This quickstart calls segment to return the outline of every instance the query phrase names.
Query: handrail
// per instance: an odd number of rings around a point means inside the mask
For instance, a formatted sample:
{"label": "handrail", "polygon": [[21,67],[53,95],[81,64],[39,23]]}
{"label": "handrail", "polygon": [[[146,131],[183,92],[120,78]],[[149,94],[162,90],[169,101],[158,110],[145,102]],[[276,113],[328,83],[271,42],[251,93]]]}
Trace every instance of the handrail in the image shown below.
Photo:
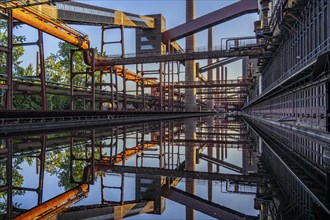
{"label": "handrail", "polygon": [[268,93],[272,90],[277,87],[286,80],[292,77],[297,74],[305,68],[310,65],[317,60],[318,57],[324,53],[330,51],[330,37],[324,41],[317,47],[312,51],[304,57],[287,71],[279,78],[272,83],[271,85],[264,89],[263,93],[253,98],[247,105],[250,105],[261,97]]}

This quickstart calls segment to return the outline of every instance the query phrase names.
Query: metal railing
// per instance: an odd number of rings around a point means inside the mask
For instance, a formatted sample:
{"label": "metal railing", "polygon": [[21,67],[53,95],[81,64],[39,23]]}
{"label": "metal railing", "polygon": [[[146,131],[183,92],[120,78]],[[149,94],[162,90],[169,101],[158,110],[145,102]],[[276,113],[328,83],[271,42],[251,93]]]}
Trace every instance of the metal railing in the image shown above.
{"label": "metal railing", "polygon": [[312,51],[307,55],[304,57],[292,67],[280,77],[271,84],[271,85],[264,89],[263,93],[257,96],[251,100],[249,104],[253,103],[254,102],[258,99],[271,91],[281,85],[284,81],[289,79],[296,75],[304,69],[309,66],[316,62],[317,58],[324,53],[330,51],[330,37],[327,39]]}
{"label": "metal railing", "polygon": [[[232,50],[248,48],[253,47],[262,47],[263,45],[264,44],[260,44],[257,40],[256,37],[252,37],[248,36],[250,37],[227,38],[222,39],[223,43],[222,41],[220,45],[217,45],[213,46],[211,50],[206,46],[197,47],[193,50],[182,49],[181,51],[176,51],[172,54],[181,53],[185,53],[204,52],[210,52],[215,51],[213,52],[222,51],[228,51]],[[140,57],[146,57],[163,55],[167,54],[171,54],[173,53],[162,51],[164,52],[158,51],[143,51],[145,52],[137,53],[125,53],[124,56],[125,58]],[[122,58],[122,54],[112,54],[107,56],[110,59],[120,59]]]}

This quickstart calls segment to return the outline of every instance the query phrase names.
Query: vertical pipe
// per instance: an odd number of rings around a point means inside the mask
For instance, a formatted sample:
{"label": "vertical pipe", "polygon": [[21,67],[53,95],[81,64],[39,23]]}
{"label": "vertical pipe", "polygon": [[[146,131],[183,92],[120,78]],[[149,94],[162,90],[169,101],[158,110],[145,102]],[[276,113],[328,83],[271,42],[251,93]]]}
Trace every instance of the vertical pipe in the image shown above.
{"label": "vertical pipe", "polygon": [[243,57],[242,62],[242,76],[243,82],[247,79],[248,67],[248,57]]}
{"label": "vertical pipe", "polygon": [[[174,89],[174,61],[172,61],[172,65],[171,80],[171,92],[172,96],[171,103],[171,109],[172,107],[171,111],[174,111],[174,98],[175,94]],[[174,53],[174,49],[172,49],[173,54]]]}
{"label": "vertical pipe", "polygon": [[123,205],[124,203],[124,193],[125,183],[124,185],[125,181],[125,175],[123,172],[121,175],[121,182],[120,191],[121,189],[120,198],[120,204]]}
{"label": "vertical pipe", "polygon": [[[88,92],[88,73],[89,69],[86,69],[85,76],[85,91]],[[83,102],[83,110],[87,110],[87,101],[88,101],[86,97],[85,96],[82,98]]]}
{"label": "vertical pipe", "polygon": [[[186,88],[185,91],[185,110],[188,111],[195,111],[196,109],[196,89],[194,88]],[[185,80],[187,83],[196,81],[195,62],[194,60],[188,60],[190,61],[186,61],[185,68]],[[189,21],[194,19],[195,15],[195,1],[193,0],[186,0],[186,22],[190,22]],[[196,50],[195,49],[196,40],[195,35],[191,35],[191,36],[186,37],[186,48],[187,52],[192,51]]]}
{"label": "vertical pipe", "polygon": [[145,97],[144,88],[145,90],[144,84],[144,80],[142,77],[142,83],[141,87],[142,97],[143,104],[142,111],[145,111],[146,109],[146,104],[145,106],[146,100],[145,102]]}
{"label": "vertical pipe", "polygon": [[70,136],[70,160],[69,164],[70,176],[70,182],[75,182],[73,174],[73,164],[74,156],[73,151],[74,141],[74,137],[73,135],[75,134],[71,133]]}
{"label": "vertical pipe", "polygon": [[171,106],[170,108],[171,100],[170,102],[171,98],[171,87],[170,83],[171,69],[171,63],[169,60],[168,65],[168,74],[167,72],[168,76],[167,85],[168,101],[167,99],[168,103],[168,107],[167,111],[170,111]]}
{"label": "vertical pipe", "polygon": [[[208,51],[212,51],[213,45],[213,32],[212,28],[209,28],[208,31]],[[209,93],[208,95],[207,108],[209,109],[213,109],[214,107],[214,105],[213,94]],[[213,81],[213,69],[209,69],[211,70],[208,70],[208,81]],[[208,65],[211,65],[212,63],[212,59],[208,59]]]}
{"label": "vertical pipe", "polygon": [[161,62],[160,61],[159,68],[159,99],[160,111],[163,111],[163,90],[162,86],[163,82],[163,66]]}
{"label": "vertical pipe", "polygon": [[[111,131],[110,146],[110,158],[114,158],[113,151],[114,143],[113,138],[114,140],[113,134],[114,136],[114,129],[112,126]],[[109,163],[112,164],[112,162],[113,161],[109,160]]]}
{"label": "vertical pipe", "polygon": [[8,37],[7,35],[8,41],[8,47],[6,68],[7,72],[7,86],[8,86],[6,94],[6,110],[12,110],[13,104],[13,78],[12,74],[13,70],[13,59],[12,61],[13,55],[13,23],[12,10],[8,10],[8,21],[7,25]]}
{"label": "vertical pipe", "polygon": [[116,109],[118,112],[119,108],[119,100],[118,85],[118,77],[117,70],[115,67],[115,80],[116,94]]}
{"label": "vertical pipe", "polygon": [[160,130],[159,145],[159,168],[164,168],[162,167],[163,161],[163,156],[162,158],[163,151],[162,147],[164,134],[164,128],[163,130],[164,125],[163,122],[160,122]]}
{"label": "vertical pipe", "polygon": [[[142,149],[144,149],[145,143],[145,123],[143,123],[142,128],[142,135],[141,139]],[[143,156],[143,152],[142,150],[141,157],[141,166],[142,168],[144,164],[143,161],[144,157]],[[152,137],[152,134],[151,135]]]}
{"label": "vertical pipe", "polygon": [[[126,72],[125,65],[122,66],[123,82],[123,110],[127,110],[127,99],[126,94],[127,96],[126,91],[127,91],[126,86]],[[124,27],[123,24],[120,28],[121,34],[121,44],[122,58],[126,57],[125,56],[124,38]]]}
{"label": "vertical pipe", "polygon": [[38,44],[39,48],[40,72],[41,87],[42,106],[42,108],[45,112],[47,109],[47,104],[46,87],[46,80],[45,71],[44,54],[43,37],[43,32],[39,30],[38,31]]}
{"label": "vertical pipe", "polygon": [[6,171],[7,187],[8,185],[7,191],[8,189],[7,198],[7,215],[8,219],[12,219],[12,214],[13,216],[12,209],[12,192],[13,188],[12,175],[13,149],[13,139],[7,139],[6,142],[6,146],[8,150],[7,158]]}
{"label": "vertical pipe", "polygon": [[96,50],[92,49],[92,62],[91,71],[92,83],[91,81],[92,87],[92,95],[91,106],[91,110],[94,111],[95,109],[95,51]]}
{"label": "vertical pipe", "polygon": [[[216,98],[217,100],[215,102],[216,109],[218,109],[219,104],[219,100],[220,88],[216,88],[217,94],[216,93]],[[216,70],[216,79],[217,83],[220,83],[220,68],[219,66]],[[218,62],[221,60],[218,58],[217,61]]]}
{"label": "vertical pipe", "polygon": [[70,94],[71,100],[70,105],[70,109],[72,112],[75,108],[74,101],[74,95],[73,80],[74,76],[73,69],[73,56],[75,51],[71,50],[70,53]]}
{"label": "vertical pipe", "polygon": [[[329,23],[330,19],[330,8],[328,3],[327,9],[328,10],[324,12],[325,16],[324,18],[326,22],[325,24],[326,30],[323,30],[326,32],[324,33],[326,37],[324,38],[327,39],[330,37],[330,21]],[[329,1],[328,2],[329,4]]]}
{"label": "vertical pipe", "polygon": [[[99,84],[99,89],[102,90],[103,85],[102,87],[103,77],[103,70],[99,70],[100,72],[100,77],[99,81],[100,79]],[[102,103],[103,105],[102,100],[102,98],[100,98],[99,101],[99,110],[103,110],[102,107]]]}
{"label": "vertical pipe", "polygon": [[[139,94],[139,87],[142,89],[142,85],[140,83],[143,81],[142,78],[140,82],[136,82],[136,94],[134,95],[138,96]],[[136,74],[139,75],[140,75],[140,72],[138,67],[140,66],[138,64],[134,65],[136,66]],[[142,93],[142,92],[141,90],[141,95]],[[138,110],[140,110],[139,107]],[[143,103],[143,100],[142,101]]]}
{"label": "vertical pipe", "polygon": [[[212,197],[213,193],[213,184],[212,186],[213,181],[212,180],[208,180],[208,200],[211,201],[214,199]],[[209,133],[214,132],[214,119],[215,118],[211,117],[207,119],[208,127],[209,125],[208,131]],[[207,153],[209,157],[213,158],[213,154],[214,144],[210,144],[210,146],[208,146]],[[207,171],[210,173],[214,172],[213,171],[213,164],[212,162],[208,162],[207,167],[208,167]],[[208,137],[209,140],[212,140],[213,138],[210,134]]]}
{"label": "vertical pipe", "polygon": [[40,164],[39,184],[38,189],[38,204],[40,204],[42,203],[43,195],[43,187],[44,179],[45,161],[46,147],[47,139],[47,135],[42,135],[41,138],[41,152],[39,156]]}
{"label": "vertical pipe", "polygon": [[[196,150],[196,146],[194,143],[186,142],[185,145],[185,169],[189,171],[195,171],[196,169],[196,155],[197,151]],[[189,119],[186,119],[184,123],[185,123],[185,139],[188,140],[196,140],[196,120],[193,118]],[[194,179],[187,178],[186,181],[185,188],[186,186],[186,192],[193,194],[195,194],[196,188],[196,183]],[[194,210],[190,208],[186,207],[186,219],[195,219],[194,216],[195,218]]]}
{"label": "vertical pipe", "polygon": [[141,71],[142,85],[141,89],[143,98],[143,111],[146,111],[146,105],[145,94],[145,90],[144,92],[145,88],[144,73],[144,66],[145,65],[141,64]]}
{"label": "vertical pipe", "polygon": [[114,96],[113,91],[114,93],[113,89],[114,91],[113,86],[114,86],[113,83],[113,71],[111,66],[110,68],[110,72],[109,76],[110,74],[110,80],[109,78],[110,82],[110,86],[111,98],[112,105],[111,103],[111,108],[113,111],[114,107]]}
{"label": "vertical pipe", "polygon": [[165,62],[162,64],[164,65],[162,69],[163,70],[162,74],[163,78],[163,83],[162,87],[163,91],[163,111],[167,110],[166,109],[166,103],[167,105],[166,100],[166,72],[167,68],[166,67],[167,63]]}
{"label": "vertical pipe", "polygon": [[101,175],[101,202],[103,205],[105,201],[104,192],[105,187],[104,186],[104,175]]}
{"label": "vertical pipe", "polygon": [[101,30],[101,56],[104,56],[104,49],[105,41],[104,43],[105,33],[105,29],[104,25],[102,25]]}
{"label": "vertical pipe", "polygon": [[[124,126],[123,129],[123,152],[126,152],[126,147],[127,137],[126,139],[127,126]],[[123,159],[122,163],[123,167],[125,165],[126,157],[126,153],[123,154]]]}
{"label": "vertical pipe", "polygon": [[[96,137],[95,129],[92,129],[91,140],[91,158],[89,158],[89,161],[91,161],[91,179],[89,183],[92,184],[94,184],[95,176],[95,157]],[[87,154],[86,155],[87,157]]]}

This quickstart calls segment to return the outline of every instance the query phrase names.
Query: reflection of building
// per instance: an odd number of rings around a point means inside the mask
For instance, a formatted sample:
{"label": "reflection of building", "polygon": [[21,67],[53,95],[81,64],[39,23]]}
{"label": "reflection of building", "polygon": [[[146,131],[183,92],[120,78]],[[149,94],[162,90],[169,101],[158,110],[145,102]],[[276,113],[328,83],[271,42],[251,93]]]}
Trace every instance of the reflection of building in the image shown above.
{"label": "reflection of building", "polygon": [[[274,181],[278,184],[282,192],[283,202],[278,210],[282,216],[290,217],[297,216],[302,219],[326,219],[330,215],[329,196],[329,164],[327,164],[327,154],[328,142],[316,139],[303,132],[299,132],[283,127],[279,127],[274,124],[272,125],[263,121],[250,121],[251,127],[261,137],[262,158],[266,161],[270,171],[274,177]],[[259,196],[259,200],[267,201],[266,197]]]}
{"label": "reflection of building", "polygon": [[136,196],[136,200],[142,200],[153,201],[154,203],[154,209],[153,214],[162,214],[165,209],[166,204],[165,199],[162,195],[162,186],[165,185],[166,181],[165,177],[161,177],[161,176],[151,178],[149,174],[149,176],[137,175],[136,178],[136,186],[135,192]]}
{"label": "reflection of building", "polygon": [[[21,149],[14,152],[28,155],[32,152],[39,152],[41,148],[51,152],[55,149],[61,149],[58,154],[63,158],[63,172],[67,172],[68,182],[89,187],[89,192],[93,192],[93,196],[89,195],[84,200],[86,204],[77,203],[74,207],[70,207],[88,194],[79,192],[75,195],[68,191],[58,196],[65,196],[66,205],[47,210],[59,219],[79,219],[83,217],[119,218],[146,213],[161,215],[166,212],[165,199],[184,205],[186,209],[187,218],[196,216],[200,212],[215,218],[226,216],[230,219],[256,219],[254,217],[218,203],[216,194],[221,193],[240,195],[256,195],[256,185],[263,185],[266,180],[263,176],[258,175],[255,169],[255,161],[257,152],[253,152],[252,143],[247,136],[246,128],[238,118],[225,119],[220,123],[213,123],[210,118],[207,123],[203,120],[196,120],[189,123],[183,129],[182,122],[164,121],[159,123],[137,126],[122,126],[80,131],[72,131],[66,134],[46,135],[43,142],[32,138],[24,138],[25,142],[19,139],[15,144]],[[231,150],[235,150],[248,159],[243,159],[242,167],[228,161],[226,156]],[[200,195],[196,179],[208,181],[208,199]],[[220,181],[225,187],[219,192],[213,188],[214,181]],[[217,170],[216,166],[228,168],[231,173],[222,173],[224,169]],[[183,180],[184,190],[176,187]],[[208,170],[199,171],[205,164],[209,166]],[[89,199],[96,196],[99,198],[98,202]],[[129,195],[130,201],[126,196],[134,192],[133,197]],[[41,201],[37,208],[44,207]],[[183,130],[191,133],[184,135]],[[23,210],[28,214],[32,210]],[[57,197],[50,199],[55,202]],[[40,216],[46,213],[46,208]],[[131,181],[132,175],[135,180]],[[11,210],[11,215],[15,215]]]}

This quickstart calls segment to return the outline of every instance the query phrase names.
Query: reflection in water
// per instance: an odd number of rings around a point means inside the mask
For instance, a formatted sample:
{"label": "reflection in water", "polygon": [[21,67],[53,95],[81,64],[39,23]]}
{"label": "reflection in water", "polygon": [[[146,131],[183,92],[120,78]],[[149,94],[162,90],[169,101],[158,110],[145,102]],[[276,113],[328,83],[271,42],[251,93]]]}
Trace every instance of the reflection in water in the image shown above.
{"label": "reflection in water", "polygon": [[260,146],[262,150],[262,157],[271,171],[284,196],[286,202],[282,204],[284,205],[282,212],[289,219],[293,218],[302,219],[329,219],[330,215],[330,196],[329,191],[330,183],[329,179],[330,163],[330,159],[329,142],[320,138],[316,138],[315,135],[309,135],[303,132],[298,132],[288,128],[276,126],[261,120],[255,121],[248,119],[252,127],[260,136]]}
{"label": "reflection in water", "polygon": [[[30,219],[34,218],[79,219],[97,217],[107,219],[129,218],[140,219],[208,219],[212,218],[225,219],[252,219],[279,218],[286,219],[298,211],[307,210],[299,217],[313,220],[315,209],[322,204],[327,207],[325,190],[320,193],[310,189],[305,196],[315,194],[321,203],[313,200],[306,205],[303,200],[308,197],[298,198],[294,188],[289,189],[292,195],[283,190],[285,181],[289,180],[293,183],[294,178],[285,173],[293,169],[291,164],[286,166],[287,160],[276,161],[280,151],[272,148],[263,133],[276,132],[276,129],[265,130],[267,126],[258,130],[254,124],[248,125],[239,117],[217,117],[184,120],[182,121],[165,121],[138,125],[130,125],[115,127],[96,128],[91,130],[80,130],[63,133],[55,133],[16,137],[3,137],[0,149],[0,219]],[[330,178],[324,165],[322,169],[315,169],[325,162],[321,155],[317,158],[297,149],[296,153],[315,167],[314,173],[318,178],[322,177],[319,182],[314,182],[316,189],[327,189],[326,178]],[[274,180],[275,178],[284,193],[281,193]],[[265,164],[259,161],[260,156],[266,160]],[[304,188],[297,188],[302,195]],[[299,173],[298,178],[306,178]],[[284,164],[275,169],[279,163]],[[292,205],[287,205],[287,200]],[[321,147],[325,153],[325,147]]]}

